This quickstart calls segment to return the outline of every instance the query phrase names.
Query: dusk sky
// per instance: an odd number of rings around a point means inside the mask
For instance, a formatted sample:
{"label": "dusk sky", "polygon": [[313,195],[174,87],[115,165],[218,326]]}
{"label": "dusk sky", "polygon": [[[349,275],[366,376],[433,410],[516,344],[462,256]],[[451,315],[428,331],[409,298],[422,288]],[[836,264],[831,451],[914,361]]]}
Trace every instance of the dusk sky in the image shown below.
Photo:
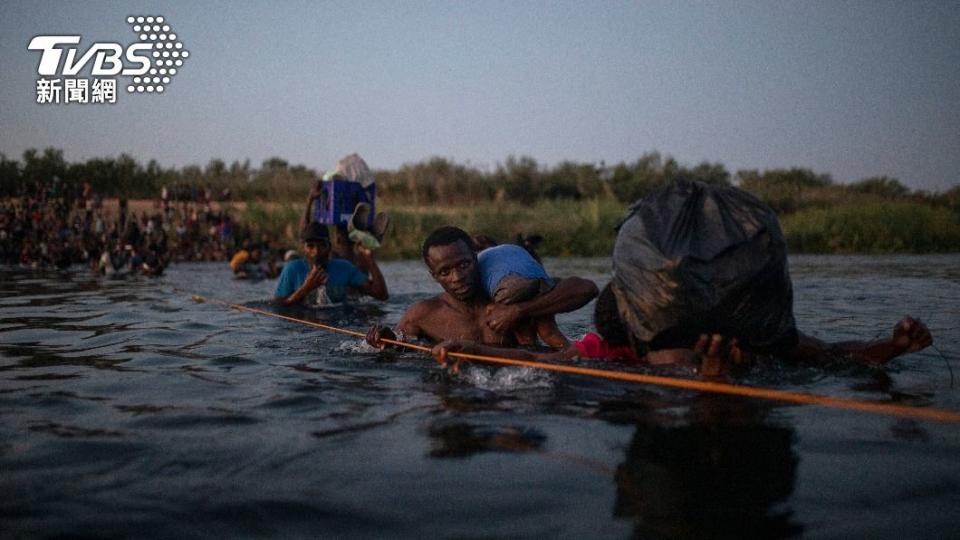
{"label": "dusk sky", "polygon": [[[25,148],[61,147],[70,161],[128,153],[144,164],[152,158],[165,166],[204,165],[212,158],[250,161],[254,167],[273,155],[323,171],[345,154],[359,152],[373,168],[392,168],[438,155],[491,171],[509,155],[529,155],[545,166],[567,160],[613,164],[656,150],[690,166],[705,161],[722,163],[729,169],[807,167],[845,183],[876,175],[894,176],[911,187],[941,192],[960,184],[960,1],[532,2],[24,2],[7,0],[0,7],[0,153],[19,160]],[[116,42],[124,46],[141,41],[127,22],[127,16],[162,16],[190,55],[161,94],[127,93],[130,76],[117,75],[117,104],[37,104],[39,52],[26,49],[34,35],[81,35],[80,55],[95,42]],[[78,76],[93,79],[88,65]]]}

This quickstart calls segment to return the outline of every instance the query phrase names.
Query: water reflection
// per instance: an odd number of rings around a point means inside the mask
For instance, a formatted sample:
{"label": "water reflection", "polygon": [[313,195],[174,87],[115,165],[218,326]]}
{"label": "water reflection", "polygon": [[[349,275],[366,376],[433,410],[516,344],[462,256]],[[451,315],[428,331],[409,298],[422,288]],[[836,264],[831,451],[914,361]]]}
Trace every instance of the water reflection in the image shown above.
{"label": "water reflection", "polygon": [[793,448],[794,431],[765,420],[766,410],[748,401],[715,396],[698,396],[683,417],[672,422],[655,421],[649,416],[640,418],[623,462],[616,470],[616,500],[613,512],[615,517],[634,519],[634,536],[645,538],[784,538],[799,535],[803,527],[793,521],[791,508],[785,504],[794,489],[798,458]]}
{"label": "water reflection", "polygon": [[385,312],[382,306],[376,303],[356,303],[348,305],[337,305],[320,308],[299,305],[285,306],[280,306],[267,301],[255,301],[243,304],[248,307],[274,312],[287,317],[341,327],[341,328],[360,329],[368,328],[373,322],[384,316]]}
{"label": "water reflection", "polygon": [[530,452],[541,451],[547,438],[544,434],[532,428],[520,426],[498,426],[474,424],[463,422],[439,422],[429,427],[428,433],[433,445],[428,455],[434,458],[462,458],[485,452]]}
{"label": "water reflection", "polygon": [[[721,537],[849,536],[879,538],[949,537],[960,517],[956,427],[789,406],[766,409],[753,402],[539,372],[474,366],[453,377],[421,354],[374,355],[355,338],[193,301],[180,287],[208,297],[271,310],[272,282],[235,282],[220,265],[171,266],[162,278],[110,281],[76,273],[0,271],[0,491],[13,494],[0,503],[0,528],[24,537],[76,536],[76,531],[97,530],[100,536],[155,536],[398,537]],[[839,340],[886,334],[899,314],[916,312],[929,322],[946,357],[956,365],[959,257],[910,259],[891,271],[879,260],[795,259],[798,321],[824,339]],[[960,393],[950,387],[944,360],[925,350],[880,369],[837,365],[824,368],[773,363],[744,374],[740,384],[960,410]],[[418,261],[385,263],[393,295],[388,303],[310,310],[285,310],[285,314],[361,331],[377,320],[394,324],[409,305],[437,292]],[[592,327],[590,308],[560,317],[561,326],[572,335]],[[559,273],[607,279],[610,265],[593,275],[565,261],[547,261]]]}

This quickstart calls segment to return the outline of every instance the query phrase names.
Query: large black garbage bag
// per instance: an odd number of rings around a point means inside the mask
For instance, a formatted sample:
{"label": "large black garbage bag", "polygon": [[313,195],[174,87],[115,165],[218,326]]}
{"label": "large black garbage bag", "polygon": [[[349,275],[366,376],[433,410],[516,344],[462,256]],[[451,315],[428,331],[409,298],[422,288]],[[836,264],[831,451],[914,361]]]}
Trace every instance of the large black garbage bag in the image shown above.
{"label": "large black garbage bag", "polygon": [[737,338],[745,348],[760,352],[777,352],[796,346],[797,336],[792,305],[792,287],[787,264],[785,242],[775,212],[751,195],[734,187],[710,185],[692,181],[680,180],[655,190],[635,203],[620,227],[613,254],[613,286],[621,316],[635,337],[652,348],[690,347],[700,333],[718,333]]}

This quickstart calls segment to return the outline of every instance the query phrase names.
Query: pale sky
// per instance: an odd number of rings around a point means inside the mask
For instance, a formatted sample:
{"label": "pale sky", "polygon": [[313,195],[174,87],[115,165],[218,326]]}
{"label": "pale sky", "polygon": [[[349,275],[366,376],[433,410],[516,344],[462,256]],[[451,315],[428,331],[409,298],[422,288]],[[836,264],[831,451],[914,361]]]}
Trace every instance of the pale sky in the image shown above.
{"label": "pale sky", "polygon": [[[255,167],[272,155],[324,171],[343,155],[358,151],[373,168],[392,168],[438,155],[489,170],[510,155],[528,155],[548,166],[564,161],[617,163],[657,150],[691,166],[703,161],[723,163],[728,169],[807,167],[844,183],[875,175],[895,176],[910,187],[942,192],[960,183],[960,1],[555,2],[523,1],[259,2],[26,2],[5,0],[0,9],[0,153],[19,160],[25,148],[61,147],[70,161],[128,153],[143,163],[155,158],[165,167],[249,159]],[[38,52],[26,49],[33,35],[81,35],[80,54],[95,42],[117,42],[124,46],[140,41],[125,20],[130,15],[163,16],[190,54],[163,94],[127,94],[130,76],[118,76],[117,105],[37,105]]]}

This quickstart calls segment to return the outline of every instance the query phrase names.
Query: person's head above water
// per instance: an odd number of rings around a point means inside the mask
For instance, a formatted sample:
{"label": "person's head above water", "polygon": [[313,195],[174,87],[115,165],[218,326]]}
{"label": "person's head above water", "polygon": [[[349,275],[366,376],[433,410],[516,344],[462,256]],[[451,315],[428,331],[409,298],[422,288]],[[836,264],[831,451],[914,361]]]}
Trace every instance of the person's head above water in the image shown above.
{"label": "person's head above water", "polygon": [[312,222],[301,232],[301,238],[303,242],[318,242],[316,241],[324,242],[329,245],[329,232],[326,226],[317,222]]}
{"label": "person's head above water", "polygon": [[458,228],[446,226],[436,229],[425,239],[422,249],[422,256],[432,276],[448,294],[461,301],[472,300],[480,291],[480,277],[474,245],[470,235]]}
{"label": "person's head above water", "polygon": [[611,345],[620,346],[630,344],[629,330],[621,319],[616,298],[610,284],[602,289],[596,301],[594,316],[594,321],[598,334]]}
{"label": "person's head above water", "polygon": [[329,232],[326,226],[316,222],[311,222],[301,233],[306,261],[323,262],[329,257],[331,246],[329,236]]}
{"label": "person's head above water", "polygon": [[458,227],[448,226],[443,226],[432,231],[423,242],[422,247],[421,254],[424,261],[428,266],[430,265],[429,254],[430,249],[434,247],[450,245],[462,241],[469,251],[474,252],[476,251],[473,237]]}

